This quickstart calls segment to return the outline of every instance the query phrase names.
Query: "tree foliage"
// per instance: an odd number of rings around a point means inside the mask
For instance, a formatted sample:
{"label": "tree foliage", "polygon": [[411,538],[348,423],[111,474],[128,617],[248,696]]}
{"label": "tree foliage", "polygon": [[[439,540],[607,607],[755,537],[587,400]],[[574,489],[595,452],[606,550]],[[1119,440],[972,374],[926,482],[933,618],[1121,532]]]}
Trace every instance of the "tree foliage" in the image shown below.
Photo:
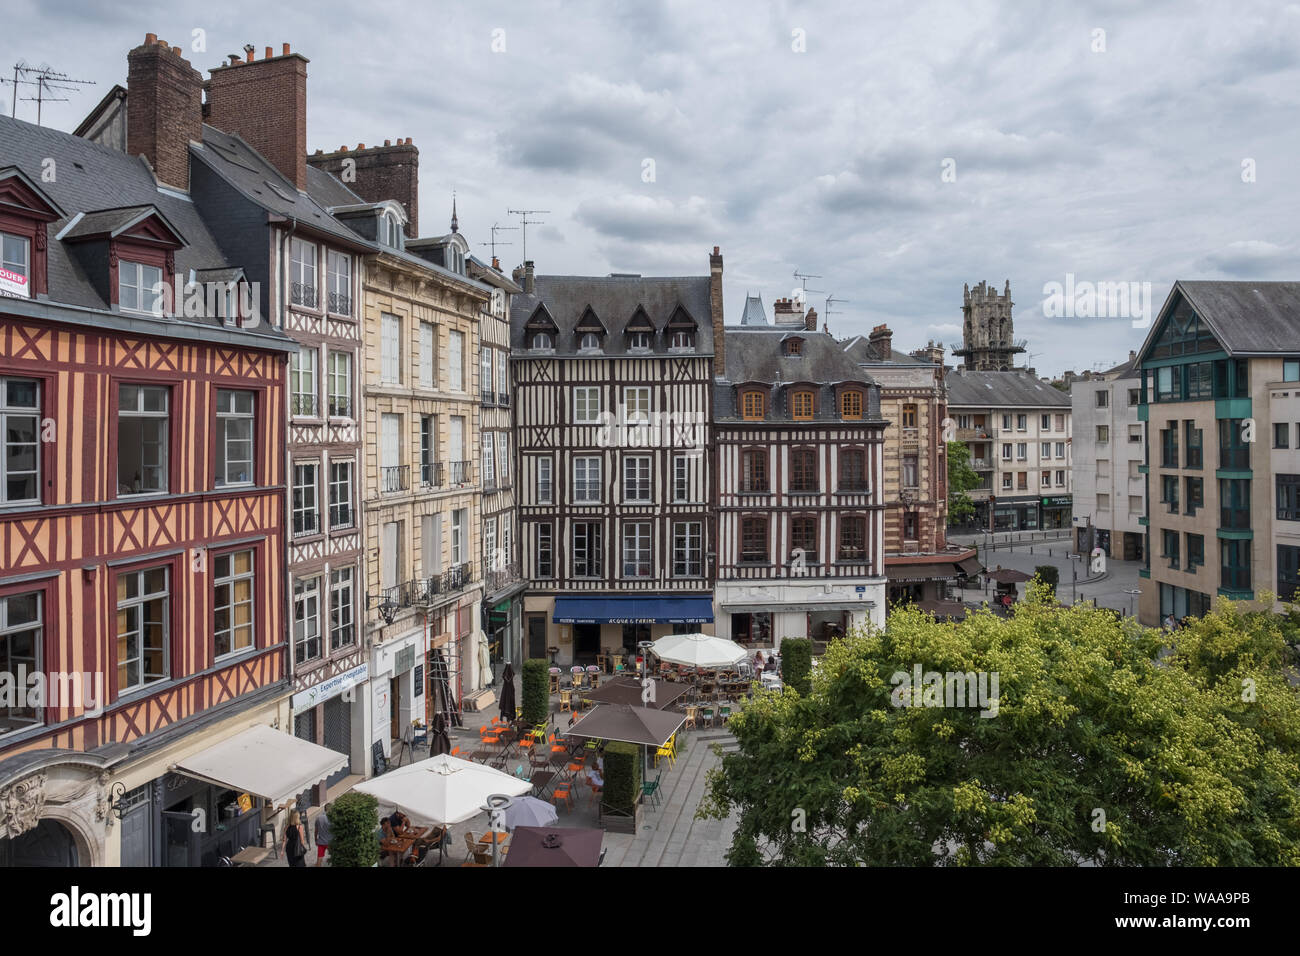
{"label": "tree foliage", "polygon": [[545,724],[549,719],[550,704],[549,687],[549,665],[545,659],[530,659],[523,662],[521,669],[521,702],[522,718],[527,724],[535,726]]}
{"label": "tree foliage", "polygon": [[[1283,668],[1295,662],[1287,641],[1295,626],[1286,616],[1244,611],[1228,602],[1177,632],[1174,649],[1163,648],[1166,636],[1087,605],[1060,608],[1036,582],[1009,619],[978,611],[960,622],[942,623],[911,607],[894,611],[887,631],[858,631],[830,645],[806,695],[793,689],[758,695],[728,723],[740,746],[712,772],[701,816],[721,817],[736,809],[740,820],[727,859],[733,865],[1228,865],[1300,865],[1300,704]],[[891,705],[892,677],[920,665],[922,672],[985,672],[999,675],[997,716],[981,717],[978,708]]]}
{"label": "tree foliage", "polygon": [[974,503],[967,492],[979,486],[981,479],[972,466],[972,456],[968,445],[959,441],[953,441],[946,444],[948,490],[948,525],[960,525],[974,517],[975,511]]}

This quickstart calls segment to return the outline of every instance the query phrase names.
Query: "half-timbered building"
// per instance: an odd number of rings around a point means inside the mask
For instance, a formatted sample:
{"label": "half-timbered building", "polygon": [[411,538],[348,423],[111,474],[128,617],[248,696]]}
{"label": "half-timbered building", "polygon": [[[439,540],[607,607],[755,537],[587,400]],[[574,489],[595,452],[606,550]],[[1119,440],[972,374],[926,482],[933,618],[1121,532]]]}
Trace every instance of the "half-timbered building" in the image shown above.
{"label": "half-timbered building", "polygon": [[[273,730],[289,720],[289,691],[285,631],[285,493],[286,362],[295,345],[264,317],[246,271],[224,251],[190,197],[189,139],[161,157],[143,135],[151,108],[142,101],[131,115],[130,154],[56,131],[0,117],[0,228],[5,296],[0,298],[0,491],[0,861],[0,865],[200,865],[254,842],[264,822],[263,799],[281,799],[317,781],[292,774],[286,754],[301,743]],[[132,76],[194,73],[178,53],[152,40],[131,53]],[[244,775],[213,769],[230,746],[246,751]],[[272,767],[273,784],[254,789],[246,772],[258,763]]]}
{"label": "half-timbered building", "polygon": [[648,278],[637,275],[535,276],[530,261],[514,275],[524,290],[511,305],[511,343],[519,467],[517,487],[523,561],[529,587],[525,597],[526,654],[530,657],[553,655],[558,662],[589,664],[599,655],[632,653],[639,643],[675,632],[711,631],[712,483],[707,451],[711,429],[714,329],[721,326],[722,257],[714,249],[709,276]]}
{"label": "half-timbered building", "polygon": [[832,336],[816,328],[816,313],[789,299],[777,301],[773,325],[751,310],[745,325],[727,328],[721,349],[722,374],[714,387],[714,413],[717,528],[717,633],[752,648],[776,648],[787,637],[809,638],[822,643],[864,624],[883,626],[885,609],[883,463],[885,421],[880,416],[880,388],[845,352]]}

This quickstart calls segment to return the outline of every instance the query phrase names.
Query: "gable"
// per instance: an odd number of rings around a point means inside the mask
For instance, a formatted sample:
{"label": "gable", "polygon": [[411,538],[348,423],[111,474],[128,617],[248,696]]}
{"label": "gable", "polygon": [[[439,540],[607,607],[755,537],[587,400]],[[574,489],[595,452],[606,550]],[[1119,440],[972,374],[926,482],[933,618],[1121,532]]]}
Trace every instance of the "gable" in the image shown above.
{"label": "gable", "polygon": [[1141,356],[1142,360],[1176,359],[1183,356],[1221,352],[1225,351],[1223,344],[1219,341],[1204,318],[1200,316],[1181,293],[1176,293],[1163,310],[1161,317]]}
{"label": "gable", "polygon": [[13,214],[21,218],[36,219],[51,222],[65,217],[66,213],[34,182],[15,166],[0,170],[0,212]]}

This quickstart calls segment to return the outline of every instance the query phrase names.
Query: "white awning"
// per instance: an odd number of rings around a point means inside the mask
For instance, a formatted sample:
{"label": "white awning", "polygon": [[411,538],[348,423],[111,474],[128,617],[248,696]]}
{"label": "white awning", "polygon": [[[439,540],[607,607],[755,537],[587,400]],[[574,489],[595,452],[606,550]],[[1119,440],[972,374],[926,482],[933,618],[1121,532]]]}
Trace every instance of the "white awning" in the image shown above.
{"label": "white awning", "polygon": [[265,798],[278,805],[316,784],[348,763],[348,756],[263,725],[257,725],[181,761],[173,768],[176,772],[217,785]]}

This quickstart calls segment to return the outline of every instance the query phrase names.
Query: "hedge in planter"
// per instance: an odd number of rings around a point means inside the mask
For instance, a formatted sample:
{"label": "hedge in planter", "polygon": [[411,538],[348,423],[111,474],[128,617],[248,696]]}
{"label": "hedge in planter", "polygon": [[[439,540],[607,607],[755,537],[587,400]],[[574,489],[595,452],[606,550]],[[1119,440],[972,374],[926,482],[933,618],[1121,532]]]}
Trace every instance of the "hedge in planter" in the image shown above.
{"label": "hedge in planter", "polygon": [[637,745],[620,742],[611,742],[604,749],[604,776],[603,801],[610,812],[632,814],[642,790],[642,761],[641,748]]}
{"label": "hedge in planter", "polygon": [[1054,565],[1044,565],[1035,567],[1035,576],[1049,587],[1053,597],[1055,596],[1059,580],[1059,569]]}
{"label": "hedge in planter", "polygon": [[812,644],[808,638],[786,638],[781,642],[780,649],[782,680],[785,685],[795,688],[803,697],[810,693],[810,680],[812,664]]}
{"label": "hedge in planter", "polygon": [[521,671],[522,691],[521,696],[522,718],[528,725],[542,725],[548,721],[550,712],[549,689],[549,663],[543,659],[530,659],[523,663]]}
{"label": "hedge in planter", "polygon": [[351,867],[370,867],[376,864],[379,858],[379,843],[376,834],[379,824],[376,798],[371,795],[355,792],[349,792],[334,800],[329,811],[332,840],[328,857],[330,866]]}

